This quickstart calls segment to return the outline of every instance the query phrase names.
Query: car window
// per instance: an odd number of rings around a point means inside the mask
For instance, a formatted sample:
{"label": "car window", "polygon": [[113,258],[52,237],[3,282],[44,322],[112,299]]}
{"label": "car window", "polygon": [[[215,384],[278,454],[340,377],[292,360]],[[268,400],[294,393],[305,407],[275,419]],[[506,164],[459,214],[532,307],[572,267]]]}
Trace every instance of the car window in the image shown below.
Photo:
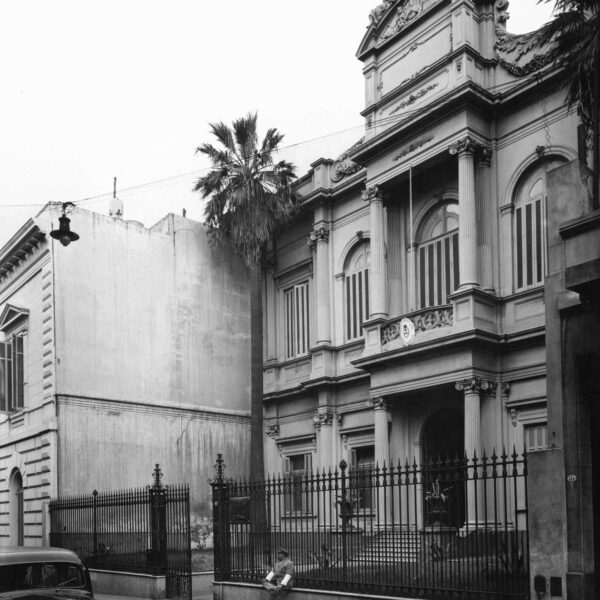
{"label": "car window", "polygon": [[72,563],[52,562],[40,563],[25,563],[0,566],[0,592],[13,591],[43,587],[54,587],[59,586],[67,588],[83,588],[86,582],[84,572],[80,566]]}

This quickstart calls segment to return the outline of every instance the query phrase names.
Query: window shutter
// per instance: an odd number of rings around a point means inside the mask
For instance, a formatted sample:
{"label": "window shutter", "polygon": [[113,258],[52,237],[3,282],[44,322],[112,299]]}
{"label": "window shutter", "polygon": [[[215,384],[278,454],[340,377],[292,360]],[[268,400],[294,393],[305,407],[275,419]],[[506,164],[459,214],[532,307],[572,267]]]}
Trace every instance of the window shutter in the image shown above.
{"label": "window shutter", "polygon": [[7,411],[7,374],[8,370],[7,351],[8,351],[6,343],[0,343],[0,411]]}

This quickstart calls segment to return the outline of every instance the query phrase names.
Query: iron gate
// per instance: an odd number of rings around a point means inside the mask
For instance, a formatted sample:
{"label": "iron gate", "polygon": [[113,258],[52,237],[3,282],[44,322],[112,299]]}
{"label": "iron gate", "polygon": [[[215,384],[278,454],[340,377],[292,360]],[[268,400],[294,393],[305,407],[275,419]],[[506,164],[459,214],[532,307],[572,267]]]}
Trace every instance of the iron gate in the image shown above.
{"label": "iron gate", "polygon": [[190,508],[188,485],[163,485],[161,471],[157,463],[153,475],[153,484],[143,489],[106,492],[94,491],[92,495],[55,499],[50,504],[50,543],[54,546],[71,549],[79,555],[88,568],[112,571],[143,573],[166,576],[167,597],[185,600],[192,599]]}

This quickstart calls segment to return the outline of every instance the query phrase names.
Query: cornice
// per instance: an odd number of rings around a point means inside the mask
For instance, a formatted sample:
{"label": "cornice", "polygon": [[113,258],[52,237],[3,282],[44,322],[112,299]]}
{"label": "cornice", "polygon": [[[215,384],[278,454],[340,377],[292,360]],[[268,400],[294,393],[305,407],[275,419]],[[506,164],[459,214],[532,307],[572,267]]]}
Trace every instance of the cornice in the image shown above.
{"label": "cornice", "polygon": [[9,273],[17,268],[26,257],[33,253],[38,246],[44,241],[46,235],[32,219],[29,219],[20,229],[0,250],[0,281]]}
{"label": "cornice", "polygon": [[468,81],[423,107],[418,112],[407,117],[395,125],[377,134],[356,150],[353,156],[353,160],[365,163],[382,154],[389,151],[390,145],[402,139],[406,140],[412,136],[430,130],[437,122],[447,119],[450,115],[468,107],[492,114],[494,109],[492,95],[472,82]]}

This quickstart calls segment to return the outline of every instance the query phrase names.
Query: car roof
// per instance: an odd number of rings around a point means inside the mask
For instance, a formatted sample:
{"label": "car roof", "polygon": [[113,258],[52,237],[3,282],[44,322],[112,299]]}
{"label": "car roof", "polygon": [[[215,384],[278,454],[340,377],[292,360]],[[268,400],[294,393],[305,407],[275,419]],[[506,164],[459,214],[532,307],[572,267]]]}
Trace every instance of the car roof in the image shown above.
{"label": "car roof", "polygon": [[16,547],[6,546],[4,547],[0,546],[0,565],[30,562],[43,562],[47,561],[68,562],[82,563],[75,553],[67,549],[52,547],[24,547],[20,546]]}

